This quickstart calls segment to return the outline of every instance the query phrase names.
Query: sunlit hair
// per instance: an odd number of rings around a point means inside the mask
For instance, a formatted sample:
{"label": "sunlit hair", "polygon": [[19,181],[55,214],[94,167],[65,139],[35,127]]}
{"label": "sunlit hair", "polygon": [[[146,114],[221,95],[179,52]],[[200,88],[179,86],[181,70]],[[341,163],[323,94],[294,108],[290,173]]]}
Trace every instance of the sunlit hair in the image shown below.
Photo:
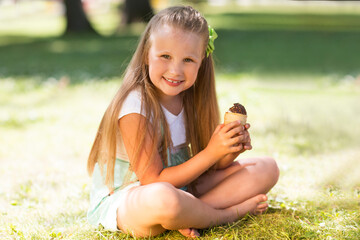
{"label": "sunlit hair", "polygon": [[[113,188],[114,178],[114,169],[116,157],[116,143],[117,145],[116,132],[118,129],[118,117],[122,104],[129,93],[135,89],[140,89],[142,97],[141,103],[146,112],[146,129],[149,130],[153,140],[153,147],[149,164],[154,160],[154,154],[158,151],[165,165],[167,165],[167,150],[172,144],[169,128],[164,114],[158,99],[158,91],[151,81],[149,75],[147,62],[149,49],[151,45],[150,35],[155,31],[166,25],[194,33],[199,34],[204,42],[204,56],[194,85],[182,93],[183,95],[183,104],[185,113],[186,135],[189,146],[189,150],[190,156],[195,155],[206,147],[214,130],[219,122],[219,111],[216,96],[213,61],[211,53],[207,58],[205,52],[209,37],[207,21],[200,13],[191,7],[178,6],[165,9],[161,11],[152,18],[148,24],[140,40],[137,48],[124,74],[123,83],[108,107],[102,119],[93,145],[89,156],[87,165],[89,174],[92,174],[96,161],[102,170],[106,163],[106,174],[105,183],[110,189]],[[139,131],[138,139],[139,145],[134,149],[135,157],[131,161],[131,165],[136,165],[140,151],[144,147],[145,131]],[[163,132],[158,130],[163,128]]]}

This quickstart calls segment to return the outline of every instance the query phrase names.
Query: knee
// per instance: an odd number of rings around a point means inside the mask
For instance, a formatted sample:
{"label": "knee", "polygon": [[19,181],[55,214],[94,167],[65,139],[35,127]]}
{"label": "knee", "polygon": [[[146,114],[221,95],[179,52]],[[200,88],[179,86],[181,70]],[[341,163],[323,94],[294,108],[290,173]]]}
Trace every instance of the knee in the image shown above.
{"label": "knee", "polygon": [[154,210],[154,213],[160,218],[164,220],[167,219],[174,219],[178,216],[180,209],[180,197],[178,192],[176,188],[172,185],[163,181],[162,183],[156,183],[151,186],[151,197],[148,198],[148,207]]}
{"label": "knee", "polygon": [[275,160],[276,159],[274,159],[270,157],[263,157],[259,162],[259,166],[261,173],[259,176],[261,176],[262,180],[267,182],[269,185],[274,186],[277,182],[279,178],[280,172],[277,164]]}

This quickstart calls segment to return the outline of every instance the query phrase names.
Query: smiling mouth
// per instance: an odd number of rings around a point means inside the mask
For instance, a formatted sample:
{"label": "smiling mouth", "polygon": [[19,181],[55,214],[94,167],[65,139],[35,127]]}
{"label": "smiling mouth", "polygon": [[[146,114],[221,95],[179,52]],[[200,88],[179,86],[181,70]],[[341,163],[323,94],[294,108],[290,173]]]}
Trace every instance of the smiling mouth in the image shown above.
{"label": "smiling mouth", "polygon": [[180,83],[184,81],[182,80],[171,80],[165,77],[163,77],[165,80],[171,83]]}

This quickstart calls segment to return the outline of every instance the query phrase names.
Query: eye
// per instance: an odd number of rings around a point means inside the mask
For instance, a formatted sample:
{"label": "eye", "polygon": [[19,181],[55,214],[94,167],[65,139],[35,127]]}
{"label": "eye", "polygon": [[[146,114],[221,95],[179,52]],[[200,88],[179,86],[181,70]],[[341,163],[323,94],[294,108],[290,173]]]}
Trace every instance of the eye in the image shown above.
{"label": "eye", "polygon": [[193,60],[189,58],[185,58],[184,61],[185,62],[195,62]]}
{"label": "eye", "polygon": [[170,59],[170,56],[166,54],[160,56],[165,59]]}

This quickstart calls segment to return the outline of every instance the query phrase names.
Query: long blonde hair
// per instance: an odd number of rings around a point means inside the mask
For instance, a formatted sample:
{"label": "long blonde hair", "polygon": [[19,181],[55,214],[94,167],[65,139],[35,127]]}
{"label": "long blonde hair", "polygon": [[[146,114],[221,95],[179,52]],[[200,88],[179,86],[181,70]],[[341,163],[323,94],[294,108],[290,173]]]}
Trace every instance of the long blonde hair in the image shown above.
{"label": "long blonde hair", "polygon": [[[149,163],[150,165],[154,155],[159,150],[164,165],[167,165],[167,149],[172,146],[172,142],[168,125],[158,99],[158,93],[156,88],[152,83],[149,77],[147,61],[148,54],[151,42],[149,38],[152,32],[165,24],[198,34],[204,39],[204,57],[200,66],[195,84],[187,90],[183,92],[183,103],[185,115],[186,133],[187,140],[190,145],[189,152],[191,156],[195,155],[206,147],[214,130],[219,122],[219,111],[216,96],[214,70],[212,55],[206,57],[205,52],[209,38],[208,25],[204,17],[197,11],[189,6],[178,6],[168,8],[161,11],[152,18],[148,24],[140,40],[137,48],[125,72],[122,85],[114,97],[107,109],[103,117],[96,135],[88,160],[87,166],[89,174],[92,174],[95,165],[97,162],[102,170],[106,164],[106,171],[105,184],[111,189],[113,188],[114,178],[114,169],[116,157],[116,146],[117,144],[116,133],[118,129],[118,117],[122,104],[129,93],[135,89],[140,89],[142,97],[141,102],[142,108],[146,109],[146,128],[152,136],[153,142],[153,147]],[[140,151],[144,143],[146,131],[139,131],[137,142],[141,144],[134,150],[135,156],[131,161],[131,164],[136,165]],[[162,133],[158,129],[163,129]]]}

